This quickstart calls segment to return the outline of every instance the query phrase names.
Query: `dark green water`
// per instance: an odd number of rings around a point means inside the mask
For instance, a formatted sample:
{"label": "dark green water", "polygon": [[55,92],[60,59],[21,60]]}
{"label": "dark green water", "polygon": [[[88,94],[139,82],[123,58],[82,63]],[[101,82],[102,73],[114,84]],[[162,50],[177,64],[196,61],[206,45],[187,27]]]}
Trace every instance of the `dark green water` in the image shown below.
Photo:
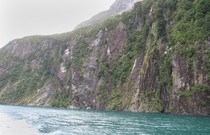
{"label": "dark green water", "polygon": [[23,120],[37,129],[41,135],[43,134],[58,135],[210,135],[210,117],[192,116],[180,116],[167,114],[153,113],[142,113],[120,112],[92,111],[62,109],[37,108],[31,107],[7,106],[0,106],[0,112],[6,113],[11,117],[19,120]]}

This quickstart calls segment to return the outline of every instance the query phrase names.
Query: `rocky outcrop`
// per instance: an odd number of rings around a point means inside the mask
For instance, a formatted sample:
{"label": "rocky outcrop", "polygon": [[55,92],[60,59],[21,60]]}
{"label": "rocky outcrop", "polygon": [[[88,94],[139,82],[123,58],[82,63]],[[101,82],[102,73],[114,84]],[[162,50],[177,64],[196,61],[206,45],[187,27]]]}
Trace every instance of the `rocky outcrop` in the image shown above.
{"label": "rocky outcrop", "polygon": [[[172,57],[173,65],[173,72],[172,70],[173,81],[172,98],[173,100],[174,112],[178,113],[191,114],[196,114],[201,115],[203,114],[208,115],[209,111],[209,105],[208,107],[209,101],[208,97],[209,95],[209,86],[208,73],[205,66],[204,62],[205,60],[208,56],[204,52],[204,48],[208,48],[208,46],[206,43],[203,47],[197,42],[195,43],[196,51],[196,60],[192,62],[189,61],[189,59],[184,58],[175,52],[173,58]],[[176,47],[180,47],[179,43]]]}

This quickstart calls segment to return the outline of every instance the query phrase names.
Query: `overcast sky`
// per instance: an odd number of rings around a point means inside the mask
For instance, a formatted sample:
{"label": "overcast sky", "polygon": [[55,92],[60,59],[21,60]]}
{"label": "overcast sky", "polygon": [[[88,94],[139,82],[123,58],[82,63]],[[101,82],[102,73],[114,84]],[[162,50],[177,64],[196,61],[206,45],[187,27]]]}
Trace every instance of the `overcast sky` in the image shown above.
{"label": "overcast sky", "polygon": [[26,36],[33,35],[44,35],[60,33],[71,31],[76,25],[90,18],[101,11],[109,9],[111,5],[116,0],[0,0],[0,47],[4,46],[10,41],[14,39],[19,38]]}

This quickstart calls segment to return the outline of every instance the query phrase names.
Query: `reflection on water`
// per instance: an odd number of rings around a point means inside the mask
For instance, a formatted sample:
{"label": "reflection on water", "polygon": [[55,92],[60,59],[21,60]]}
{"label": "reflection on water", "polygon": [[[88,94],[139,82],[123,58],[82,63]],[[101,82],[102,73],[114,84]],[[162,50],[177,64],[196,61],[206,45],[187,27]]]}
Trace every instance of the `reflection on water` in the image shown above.
{"label": "reflection on water", "polygon": [[108,135],[112,134],[117,135],[126,134],[130,135],[134,134],[145,135],[170,134],[202,134],[202,135],[210,133],[210,117],[186,116],[181,116],[165,114],[153,113],[142,113],[120,112],[94,111],[75,110],[63,109],[38,108],[32,107],[6,106],[0,106],[0,112],[5,112],[15,119],[21,120],[25,121],[34,127],[39,130],[40,134],[65,135]]}

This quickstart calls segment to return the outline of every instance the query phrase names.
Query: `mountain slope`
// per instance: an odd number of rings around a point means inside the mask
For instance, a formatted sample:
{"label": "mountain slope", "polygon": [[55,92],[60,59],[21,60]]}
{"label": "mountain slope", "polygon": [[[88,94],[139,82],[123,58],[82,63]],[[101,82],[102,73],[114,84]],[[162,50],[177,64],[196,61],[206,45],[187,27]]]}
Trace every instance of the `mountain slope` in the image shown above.
{"label": "mountain slope", "polygon": [[51,106],[90,109],[123,110],[127,111],[152,112],[169,112],[179,114],[187,114],[210,115],[210,32],[209,25],[210,20],[209,0],[155,0],[145,0],[136,4],[133,10],[108,19],[101,23],[78,29],[72,32],[58,35],[46,36],[35,36],[14,40],[0,50],[0,102],[8,104],[40,105]]}

